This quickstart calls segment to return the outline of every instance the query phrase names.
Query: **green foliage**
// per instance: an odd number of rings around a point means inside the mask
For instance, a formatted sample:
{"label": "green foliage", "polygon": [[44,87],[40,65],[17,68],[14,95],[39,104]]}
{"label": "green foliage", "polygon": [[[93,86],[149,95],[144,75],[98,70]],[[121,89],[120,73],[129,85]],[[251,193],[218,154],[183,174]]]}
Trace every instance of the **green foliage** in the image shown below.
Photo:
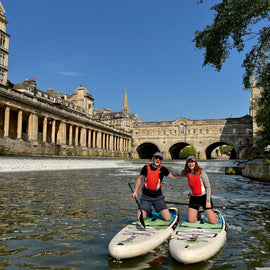
{"label": "green foliage", "polygon": [[221,154],[225,155],[230,156],[231,152],[233,148],[234,147],[230,145],[227,145],[223,146],[219,146],[219,150]]}
{"label": "green foliage", "polygon": [[260,68],[260,63],[265,57],[265,53],[268,52],[269,46],[269,28],[266,22],[266,26],[255,32],[255,29],[259,22],[265,21],[270,19],[269,14],[269,1],[261,0],[224,0],[216,4],[210,9],[215,11],[215,17],[212,25],[207,25],[203,31],[196,31],[194,41],[197,48],[205,50],[204,57],[204,61],[203,65],[213,65],[220,72],[222,65],[229,56],[232,49],[237,49],[238,52],[244,51],[245,42],[249,41],[254,38],[257,38],[257,44],[252,49],[245,59],[244,64],[246,70],[245,87],[250,88],[250,77],[255,67]]}
{"label": "green foliage", "polygon": [[188,156],[190,155],[194,155],[196,158],[196,152],[194,148],[190,146],[187,146],[185,147],[180,151],[179,156],[180,159],[184,159]]}
{"label": "green foliage", "polygon": [[[224,0],[218,1],[211,8],[215,13],[213,24],[205,26],[204,31],[196,31],[194,40],[196,47],[204,51],[204,59],[203,66],[208,65],[215,67],[219,72],[223,64],[230,55],[230,51],[235,49],[239,52],[244,51],[245,47],[249,49],[243,62],[242,67],[244,67],[243,82],[244,88],[247,90],[253,87],[261,87],[261,93],[262,97],[258,100],[259,109],[256,117],[256,121],[260,129],[256,143],[260,148],[270,144],[270,60],[270,28],[269,24],[270,16],[270,1],[262,0]],[[256,78],[254,86],[250,79],[253,74]],[[204,0],[199,0],[198,3],[202,3]]]}
{"label": "green foliage", "polygon": [[261,95],[257,103],[258,109],[256,113],[256,121],[259,128],[259,130],[255,139],[255,142],[257,146],[261,149],[270,144],[270,64],[267,64],[259,77],[257,81],[257,86],[265,90],[261,91]]}
{"label": "green foliage", "polygon": [[265,159],[264,162],[266,164],[270,164],[270,160],[269,159]]}

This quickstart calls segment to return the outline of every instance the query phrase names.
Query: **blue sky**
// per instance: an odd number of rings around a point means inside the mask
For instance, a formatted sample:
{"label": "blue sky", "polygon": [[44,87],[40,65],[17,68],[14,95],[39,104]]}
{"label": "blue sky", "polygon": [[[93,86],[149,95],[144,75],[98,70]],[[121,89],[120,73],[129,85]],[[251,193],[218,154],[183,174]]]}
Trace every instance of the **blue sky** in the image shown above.
{"label": "blue sky", "polygon": [[123,103],[125,87],[127,88],[128,104],[131,113],[138,113],[139,118],[144,121],[173,120],[182,116],[191,119],[205,119],[239,117],[249,114],[249,102],[250,92],[243,90],[242,80],[243,70],[241,66],[244,55],[233,52],[219,73],[210,67],[202,67],[204,52],[197,49],[192,41],[196,30],[202,30],[205,25],[211,23],[214,15],[210,8],[210,0],[198,5],[196,0],[55,0],[40,1],[34,0],[1,0],[6,12],[8,22],[7,31],[10,35],[9,67],[8,78],[12,83],[19,83],[28,78],[37,78],[37,88],[45,91],[49,88],[69,94],[82,84],[95,99],[94,109],[110,108],[114,111],[121,111]]}

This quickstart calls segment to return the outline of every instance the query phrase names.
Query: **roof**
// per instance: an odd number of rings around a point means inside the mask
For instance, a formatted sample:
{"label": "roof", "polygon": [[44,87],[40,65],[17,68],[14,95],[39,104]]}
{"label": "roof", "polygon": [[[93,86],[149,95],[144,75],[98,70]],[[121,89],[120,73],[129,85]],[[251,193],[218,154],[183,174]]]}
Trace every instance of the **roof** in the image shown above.
{"label": "roof", "polygon": [[86,95],[93,99],[93,98],[92,94],[91,96],[88,90],[86,88],[82,86],[82,85],[81,83],[80,87],[76,88],[73,92],[72,95],[75,95],[79,93],[79,91],[83,91],[85,95]]}

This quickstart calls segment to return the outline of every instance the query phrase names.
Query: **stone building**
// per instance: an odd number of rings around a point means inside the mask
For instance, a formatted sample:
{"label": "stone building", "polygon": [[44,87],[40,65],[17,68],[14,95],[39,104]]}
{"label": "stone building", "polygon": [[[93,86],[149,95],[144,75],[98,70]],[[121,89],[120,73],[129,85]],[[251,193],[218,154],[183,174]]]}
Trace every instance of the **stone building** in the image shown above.
{"label": "stone building", "polygon": [[129,132],[132,132],[134,127],[135,123],[140,122],[142,121],[138,119],[138,114],[136,113],[133,114],[129,113],[129,109],[127,97],[127,89],[125,89],[124,100],[122,108],[122,111],[114,112],[113,112],[108,108],[104,108],[103,111],[96,109],[94,111],[94,115],[93,119],[94,119],[103,123],[107,124],[116,128],[122,129]]}
{"label": "stone building", "polygon": [[8,22],[7,21],[5,15],[4,17],[5,11],[1,2],[0,3],[0,49],[0,85],[4,85],[4,87],[7,83],[8,62],[9,46],[9,34],[6,33],[6,26]]}

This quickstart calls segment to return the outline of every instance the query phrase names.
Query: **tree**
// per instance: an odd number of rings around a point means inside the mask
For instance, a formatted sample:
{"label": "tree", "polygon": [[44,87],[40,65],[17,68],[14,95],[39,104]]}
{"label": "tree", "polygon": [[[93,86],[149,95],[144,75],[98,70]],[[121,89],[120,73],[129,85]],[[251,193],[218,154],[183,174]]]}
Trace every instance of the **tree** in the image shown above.
{"label": "tree", "polygon": [[180,151],[179,156],[180,159],[184,159],[188,157],[190,155],[194,155],[196,158],[196,152],[194,148],[190,146],[187,146],[185,147]]}
{"label": "tree", "polygon": [[[212,25],[207,25],[203,31],[196,31],[194,41],[197,48],[205,50],[203,66],[208,65],[215,67],[219,72],[223,64],[230,55],[230,50],[235,49],[240,53],[254,41],[246,55],[242,65],[245,70],[243,77],[243,85],[246,90],[251,89],[252,85],[250,79],[253,73],[257,78],[255,86],[262,88],[262,95],[258,102],[259,108],[256,119],[257,123],[260,128],[258,144],[263,143],[270,144],[270,84],[270,63],[269,59],[270,43],[270,29],[269,25],[270,15],[270,0],[223,0],[211,7],[216,13]],[[200,4],[204,0],[199,0]]]}
{"label": "tree", "polygon": [[230,145],[226,145],[224,146],[219,146],[219,150],[222,155],[225,155],[230,156],[231,154],[231,152],[233,148],[234,147]]}

